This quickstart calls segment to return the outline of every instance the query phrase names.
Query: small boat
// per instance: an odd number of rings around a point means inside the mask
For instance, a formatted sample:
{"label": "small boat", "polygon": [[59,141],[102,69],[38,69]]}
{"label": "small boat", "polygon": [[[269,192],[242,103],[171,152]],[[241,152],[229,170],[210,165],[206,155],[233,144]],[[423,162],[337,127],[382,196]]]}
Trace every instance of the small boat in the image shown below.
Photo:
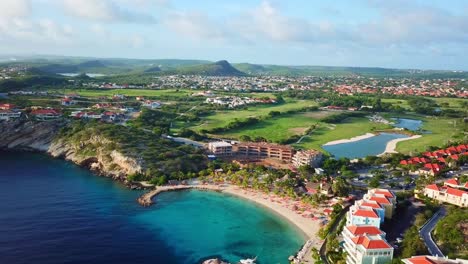
{"label": "small boat", "polygon": [[257,259],[257,257],[253,258],[255,259],[241,259],[239,263],[242,264],[255,264],[255,262]]}

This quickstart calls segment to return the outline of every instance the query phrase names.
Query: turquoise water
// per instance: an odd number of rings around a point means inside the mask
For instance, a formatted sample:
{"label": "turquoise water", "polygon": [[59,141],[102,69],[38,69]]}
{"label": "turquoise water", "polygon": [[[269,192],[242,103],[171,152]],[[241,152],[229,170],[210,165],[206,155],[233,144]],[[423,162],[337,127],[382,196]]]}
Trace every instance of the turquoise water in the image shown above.
{"label": "turquoise water", "polygon": [[139,206],[135,200],[142,192],[129,190],[120,184],[109,179],[93,175],[87,171],[64,161],[51,159],[43,155],[26,153],[0,153],[0,263],[16,264],[37,263],[45,264],[66,263],[156,263],[193,264],[208,256],[219,256],[234,262],[243,257],[258,255],[260,264],[287,263],[288,256],[294,254],[304,242],[302,235],[287,222],[263,208],[241,199],[213,192],[189,191],[165,193],[158,196],[156,205],[146,208]]}
{"label": "turquoise water", "polygon": [[372,137],[353,142],[322,146],[323,149],[327,151],[333,155],[337,158],[343,158],[341,157],[352,159],[358,158],[362,158],[368,156],[374,156],[382,153],[385,151],[386,145],[391,140],[400,138],[404,138],[409,137],[403,134],[389,133],[382,133],[378,135],[373,137]]}
{"label": "turquoise water", "polygon": [[421,128],[422,124],[422,122],[423,121],[414,119],[398,118],[394,118],[395,120],[395,127],[404,128],[409,129],[407,130],[415,131]]}

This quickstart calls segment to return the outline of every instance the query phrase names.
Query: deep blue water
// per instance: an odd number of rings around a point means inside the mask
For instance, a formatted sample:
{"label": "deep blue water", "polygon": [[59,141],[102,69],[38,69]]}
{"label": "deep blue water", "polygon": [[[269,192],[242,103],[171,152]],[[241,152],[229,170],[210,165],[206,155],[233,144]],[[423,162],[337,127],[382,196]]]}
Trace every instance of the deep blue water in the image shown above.
{"label": "deep blue water", "polygon": [[259,263],[287,263],[287,257],[297,251],[304,241],[302,235],[288,223],[265,209],[243,200],[223,194],[210,192],[190,191],[166,193],[158,196],[156,205],[149,208],[140,207],[135,200],[142,192],[132,191],[109,179],[96,176],[83,169],[64,161],[52,159],[40,154],[0,152],[0,263],[14,264],[27,263],[167,263],[198,263],[200,259],[208,256],[219,255],[234,263],[242,257],[259,255]]}
{"label": "deep blue water", "polygon": [[420,120],[413,119],[399,118],[395,118],[395,127],[404,128],[408,129],[409,130],[415,131],[421,128],[422,124],[422,121]]}
{"label": "deep blue water", "polygon": [[337,158],[345,157],[350,159],[361,158],[368,156],[374,156],[385,152],[386,144],[393,139],[409,137],[403,134],[389,133],[382,133],[376,136],[348,143],[344,143],[333,145],[327,145],[322,146],[322,148],[332,154]]}

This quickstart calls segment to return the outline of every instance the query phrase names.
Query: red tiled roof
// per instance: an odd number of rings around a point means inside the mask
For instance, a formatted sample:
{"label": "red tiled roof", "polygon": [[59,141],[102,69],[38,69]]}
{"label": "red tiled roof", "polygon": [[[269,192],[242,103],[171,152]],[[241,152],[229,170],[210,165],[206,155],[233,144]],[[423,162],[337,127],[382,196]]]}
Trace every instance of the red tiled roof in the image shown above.
{"label": "red tiled roof", "polygon": [[376,201],[375,203],[369,202],[362,202],[360,206],[366,207],[370,207],[376,209],[380,209],[382,208]]}
{"label": "red tiled roof", "polygon": [[453,178],[451,179],[450,179],[444,182],[446,183],[443,184],[454,185],[458,186],[459,184],[458,180],[454,178]]}
{"label": "red tiled roof", "polygon": [[435,262],[431,260],[426,256],[417,256],[410,258],[407,260],[413,264],[435,264]]}
{"label": "red tiled roof", "polygon": [[408,165],[408,162],[405,160],[401,160],[400,163],[400,165]]}
{"label": "red tiled roof", "polygon": [[436,190],[434,191],[439,191],[439,187],[435,184],[433,184],[426,186],[427,189]]}
{"label": "red tiled roof", "polygon": [[369,249],[387,249],[392,248],[388,243],[381,239],[371,239],[366,236],[362,236],[352,239],[352,240],[355,244],[364,246],[364,248]]}
{"label": "red tiled roof", "polygon": [[359,236],[365,234],[374,235],[378,235],[383,234],[383,231],[382,231],[378,228],[374,226],[357,226],[354,225],[345,227],[354,235]]}
{"label": "red tiled roof", "polygon": [[383,189],[379,189],[374,192],[377,194],[382,194],[386,197],[389,198],[393,198],[394,196],[389,190]]}
{"label": "red tiled roof", "polygon": [[381,204],[391,204],[389,200],[386,197],[372,196],[369,200],[375,201]]}
{"label": "red tiled roof", "polygon": [[365,210],[359,209],[353,214],[356,216],[372,218],[379,218],[377,214],[376,214],[374,210]]}
{"label": "red tiled roof", "polygon": [[462,194],[467,194],[467,192],[460,190],[448,187],[447,188],[446,193],[452,195],[459,196],[457,197],[461,197],[464,195]]}
{"label": "red tiled roof", "polygon": [[30,113],[33,115],[59,115],[58,111],[57,111],[53,109],[37,109],[39,110],[35,110]]}

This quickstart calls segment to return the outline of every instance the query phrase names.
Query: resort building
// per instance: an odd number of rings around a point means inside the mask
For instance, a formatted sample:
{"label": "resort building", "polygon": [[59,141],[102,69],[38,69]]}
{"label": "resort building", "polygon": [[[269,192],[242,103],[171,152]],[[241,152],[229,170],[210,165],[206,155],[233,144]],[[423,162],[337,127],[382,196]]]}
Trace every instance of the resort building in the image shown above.
{"label": "resort building", "polygon": [[[347,253],[346,264],[384,264],[391,263],[393,256],[393,247],[383,238],[381,234],[372,235],[365,232],[364,234],[356,236],[351,239],[345,238],[344,246]],[[345,233],[350,230],[346,229],[343,233]]]}
{"label": "resort building", "polygon": [[367,263],[371,264],[380,263],[391,263],[393,256],[393,247],[386,242],[385,237],[385,233],[379,229],[384,220],[391,217],[395,208],[396,202],[396,197],[391,191],[384,189],[372,189],[366,194],[362,200],[356,201],[354,205],[348,210],[346,225],[342,233],[344,249],[347,254],[346,264],[356,264]]}
{"label": "resort building", "polygon": [[208,145],[208,150],[212,153],[217,156],[232,156],[233,152],[233,148],[231,144],[227,142],[221,141],[217,142],[210,142]]}
{"label": "resort building", "polygon": [[414,256],[410,258],[402,259],[402,262],[406,264],[468,264],[468,260],[460,259],[451,259],[440,257],[425,255],[421,256]]}
{"label": "resort building", "polygon": [[447,186],[447,185],[440,187],[436,184],[432,184],[427,186],[423,189],[423,195],[427,197],[438,201],[452,204],[457,206],[464,207],[468,207],[468,193],[467,191],[454,188]]}
{"label": "resort building", "polygon": [[61,101],[61,105],[66,106],[70,106],[75,104],[75,102],[72,98],[66,97],[67,98],[63,98]]}
{"label": "resort building", "polygon": [[296,167],[307,165],[314,168],[318,167],[322,161],[323,157],[322,153],[316,150],[303,150],[296,152],[292,159],[293,165]]}
{"label": "resort building", "polygon": [[352,205],[354,206],[351,206],[347,214],[347,220],[346,225],[360,225],[373,226],[380,229],[380,225],[383,221],[379,216],[377,212],[372,209],[370,209],[362,207],[356,205]]}
{"label": "resort building", "polygon": [[391,219],[393,215],[396,208],[396,197],[391,191],[384,189],[371,189],[373,190],[369,190],[367,194],[365,194],[363,200],[373,201],[379,203],[385,210],[385,218]]}
{"label": "resort building", "polygon": [[247,142],[241,143],[234,145],[234,150],[239,157],[248,158],[273,158],[278,159],[284,161],[291,162],[294,152],[293,148],[289,146],[260,142],[261,143],[253,142]]}
{"label": "resort building", "polygon": [[2,110],[0,110],[0,120],[8,120],[18,118],[20,118],[22,113],[18,111]]}

